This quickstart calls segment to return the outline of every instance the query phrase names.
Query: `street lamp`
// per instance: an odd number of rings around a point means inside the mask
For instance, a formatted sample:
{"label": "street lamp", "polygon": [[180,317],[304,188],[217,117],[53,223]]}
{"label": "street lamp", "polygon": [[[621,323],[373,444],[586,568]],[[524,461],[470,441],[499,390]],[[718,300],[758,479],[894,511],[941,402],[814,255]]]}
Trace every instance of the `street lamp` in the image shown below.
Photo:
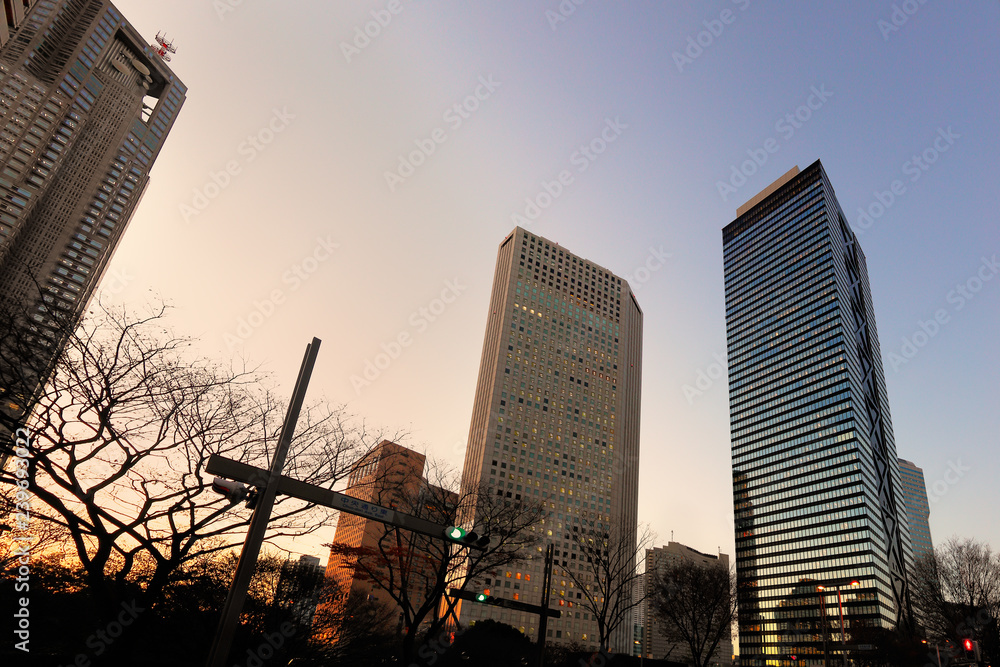
{"label": "street lamp", "polygon": [[842,587],[855,587],[860,586],[859,580],[852,580],[848,582],[839,582],[825,586],[821,585],[817,586],[817,590],[823,591],[831,587],[835,588],[837,592],[840,621],[841,630],[842,652],[843,666],[847,667],[847,656],[846,641],[841,590]]}
{"label": "street lamp", "polygon": [[[942,667],[941,666],[940,647],[936,644],[934,644],[936,651],[938,667]],[[923,639],[920,641],[924,644],[928,644],[928,639]]]}
{"label": "street lamp", "polygon": [[822,586],[817,586],[817,590],[821,593],[819,596],[822,639],[823,645],[823,667],[829,667],[828,647],[827,643],[828,625],[826,617],[825,604],[825,596],[821,594],[825,588]]}

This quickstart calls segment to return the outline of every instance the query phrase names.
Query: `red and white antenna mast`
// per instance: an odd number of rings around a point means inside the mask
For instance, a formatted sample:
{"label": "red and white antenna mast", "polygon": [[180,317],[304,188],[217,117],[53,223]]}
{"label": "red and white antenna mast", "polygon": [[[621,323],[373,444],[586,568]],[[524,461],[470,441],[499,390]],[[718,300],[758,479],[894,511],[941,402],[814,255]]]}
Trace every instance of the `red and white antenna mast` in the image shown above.
{"label": "red and white antenna mast", "polygon": [[169,62],[172,57],[168,54],[176,53],[176,47],[173,46],[172,40],[167,40],[165,34],[158,32],[155,39],[157,43],[150,45],[159,56],[165,61]]}

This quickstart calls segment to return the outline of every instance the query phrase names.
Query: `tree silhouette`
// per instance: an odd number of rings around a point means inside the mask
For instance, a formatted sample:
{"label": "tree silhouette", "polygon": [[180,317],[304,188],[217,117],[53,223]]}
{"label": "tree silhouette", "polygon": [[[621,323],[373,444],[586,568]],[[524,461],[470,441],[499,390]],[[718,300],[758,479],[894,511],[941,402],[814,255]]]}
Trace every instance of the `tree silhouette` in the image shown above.
{"label": "tree silhouette", "polygon": [[[49,380],[41,389],[26,428],[31,435],[26,478],[32,506],[32,530],[47,523],[66,533],[71,553],[79,560],[101,616],[110,617],[138,594],[143,607],[157,605],[172,574],[187,563],[242,543],[251,512],[214,493],[204,468],[211,453],[266,468],[284,416],[284,404],[265,385],[268,379],[255,369],[229,367],[189,354],[190,339],[172,335],[166,328],[164,305],[140,313],[100,308],[66,337],[66,346],[57,359]],[[355,425],[343,409],[318,404],[303,410],[284,472],[302,481],[329,487],[341,480],[377,439]],[[326,523],[328,513],[299,500],[279,496],[268,529],[268,539],[309,534]],[[17,429],[24,417],[0,409],[0,424]],[[19,480],[13,466],[0,472],[0,483],[12,488]],[[18,537],[16,525],[3,539]],[[2,345],[5,354],[17,350],[10,345]]]}
{"label": "tree silhouette", "polygon": [[688,646],[695,667],[707,667],[724,639],[730,635],[737,608],[735,574],[721,565],[705,565],[687,560],[680,560],[647,574],[652,610],[668,640]]}

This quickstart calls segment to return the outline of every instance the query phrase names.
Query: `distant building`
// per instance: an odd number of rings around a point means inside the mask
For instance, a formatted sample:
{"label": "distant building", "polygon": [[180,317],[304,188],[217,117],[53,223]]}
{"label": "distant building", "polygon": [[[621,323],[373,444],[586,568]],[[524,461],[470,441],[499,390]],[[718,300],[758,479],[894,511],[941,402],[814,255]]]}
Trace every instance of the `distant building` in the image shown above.
{"label": "distant building", "polygon": [[65,340],[66,328],[76,325],[103,276],[149,182],[151,169],[185,99],[186,88],[148,43],[108,0],[15,0],[3,2],[6,22],[0,22],[0,291],[0,305],[14,308],[32,357],[5,348],[0,367],[0,410],[14,422],[25,419]]}
{"label": "distant building", "polygon": [[912,545],[914,560],[933,553],[933,544],[929,524],[929,506],[923,470],[910,461],[900,458],[898,462],[902,485],[903,499]]}
{"label": "distant building", "polygon": [[636,604],[633,608],[632,612],[633,622],[633,648],[632,655],[637,656],[642,655],[642,649],[645,644],[644,640],[644,636],[646,613],[646,605],[643,599],[645,595],[646,585],[646,576],[644,572],[636,578],[633,599]]}
{"label": "distant building", "polygon": [[[449,505],[442,512],[452,512],[458,501],[457,495],[430,484],[423,478],[425,459],[424,455],[390,441],[383,441],[356,465],[349,477],[346,495],[387,507],[412,507],[414,503],[444,502]],[[379,542],[385,535],[385,526],[382,522],[342,511],[339,516],[330,557],[326,569],[326,577],[338,587],[340,592],[325,611],[335,616],[344,609],[351,599],[369,599],[391,608],[399,608],[388,592],[374,585],[357,569],[358,558],[380,558]],[[391,558],[405,560],[411,585],[408,589],[416,607],[422,605],[426,582],[435,578],[438,564],[427,558],[421,545],[433,538],[417,535],[412,541],[404,536],[401,544],[413,544],[406,554],[398,553],[395,538],[388,546],[383,542],[382,547]],[[352,553],[337,553],[337,547],[347,547]],[[405,530],[400,535],[409,535]]]}
{"label": "distant building", "polygon": [[[727,554],[710,555],[702,553],[685,545],[671,541],[665,546],[646,550],[645,578],[674,564],[684,561],[707,567],[722,567],[728,572],[730,568],[730,560]],[[657,620],[657,616],[653,609],[653,600],[647,598],[643,604],[644,627],[642,633],[644,640],[643,650],[647,658],[663,659],[683,663],[691,659],[690,649],[684,644],[675,644],[666,638]],[[711,664],[720,667],[728,667],[732,662],[733,647],[730,630],[720,643]]]}
{"label": "distant building", "polygon": [[316,610],[324,577],[324,569],[320,564],[320,559],[309,555],[301,555],[298,561],[286,561],[282,567],[275,597],[282,606],[291,609],[294,622],[307,629],[311,627]]}
{"label": "distant building", "polygon": [[[548,620],[546,642],[565,645],[578,644],[594,650],[599,644],[598,624],[580,601],[584,598],[568,571],[583,579],[593,576],[579,551],[579,536],[613,527],[623,528],[625,548],[632,557],[636,542],[643,314],[627,281],[594,262],[576,255],[557,243],[517,226],[499,245],[462,480],[463,490],[485,487],[502,499],[539,501],[549,513],[539,528],[555,549],[550,604],[562,612],[561,618]],[[497,594],[531,604],[541,603],[544,560],[541,548],[515,570],[505,573],[504,580],[473,582],[475,588],[493,587]],[[463,624],[487,618],[510,624],[535,641],[538,633],[538,615],[486,605],[462,604],[460,615]],[[628,614],[608,640],[612,652],[631,654],[634,639],[631,618]],[[633,600],[629,585],[623,601]]]}

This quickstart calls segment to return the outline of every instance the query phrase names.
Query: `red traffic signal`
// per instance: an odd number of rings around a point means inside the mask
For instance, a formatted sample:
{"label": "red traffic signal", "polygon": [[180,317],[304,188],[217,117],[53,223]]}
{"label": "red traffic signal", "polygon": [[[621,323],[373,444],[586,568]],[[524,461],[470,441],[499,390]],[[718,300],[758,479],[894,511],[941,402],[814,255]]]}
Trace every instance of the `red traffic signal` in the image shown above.
{"label": "red traffic signal", "polygon": [[978,663],[981,659],[981,655],[979,642],[968,638],[962,639],[962,645],[966,653],[966,657],[972,659]]}

